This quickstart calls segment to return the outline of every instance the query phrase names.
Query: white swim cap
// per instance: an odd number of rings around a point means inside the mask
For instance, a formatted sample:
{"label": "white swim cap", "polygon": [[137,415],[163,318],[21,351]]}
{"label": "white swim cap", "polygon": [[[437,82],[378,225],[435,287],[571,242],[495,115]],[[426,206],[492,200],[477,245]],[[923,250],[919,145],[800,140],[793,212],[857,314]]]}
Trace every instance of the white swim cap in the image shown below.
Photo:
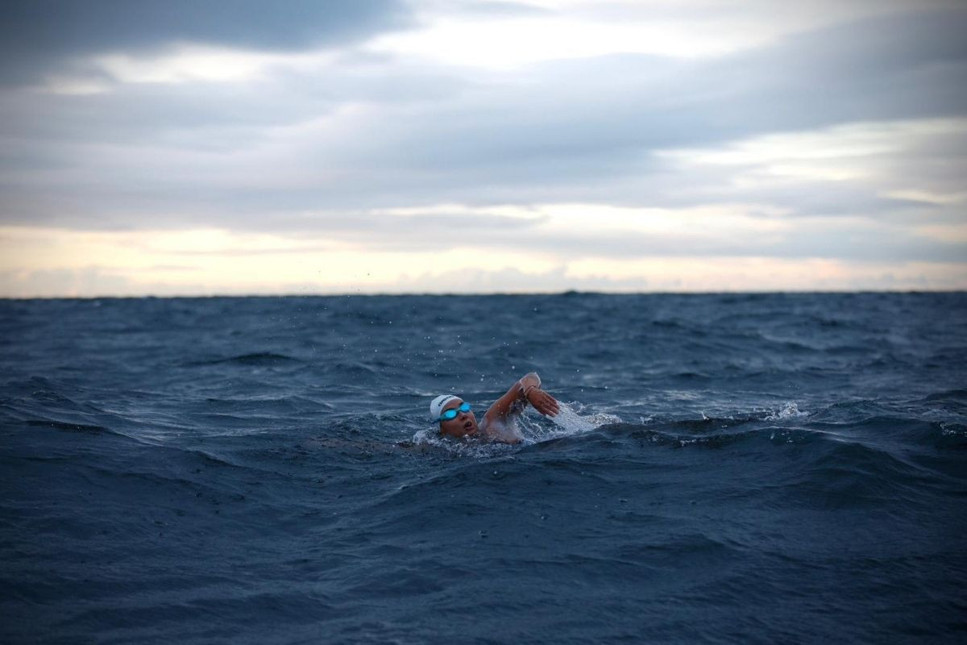
{"label": "white swim cap", "polygon": [[430,413],[431,417],[434,421],[438,420],[445,405],[453,400],[458,400],[461,398],[454,395],[441,395],[432,400],[430,407]]}

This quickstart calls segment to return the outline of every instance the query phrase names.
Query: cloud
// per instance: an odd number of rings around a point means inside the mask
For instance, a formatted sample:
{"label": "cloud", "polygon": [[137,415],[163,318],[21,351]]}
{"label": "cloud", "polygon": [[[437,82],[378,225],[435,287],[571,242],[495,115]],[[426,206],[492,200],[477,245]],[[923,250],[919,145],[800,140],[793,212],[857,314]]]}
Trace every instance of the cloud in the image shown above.
{"label": "cloud", "polygon": [[[244,258],[278,262],[277,283],[331,289],[337,280],[390,289],[449,271],[466,285],[515,281],[522,285],[591,284],[589,275],[614,288],[672,288],[646,260],[660,257],[689,276],[686,259],[704,258],[724,277],[726,262],[744,258],[800,263],[777,273],[796,284],[806,263],[819,259],[844,266],[927,263],[948,268],[967,260],[964,186],[967,152],[967,9],[947,3],[867,2],[792,5],[777,17],[772,3],[582,3],[396,3],[388,1],[358,3],[288,3],[278,15],[255,21],[265,9],[245,3],[226,21],[224,4],[92,3],[14,3],[7,6],[4,72],[0,92],[0,224],[44,230],[159,236],[177,247],[158,254],[151,266],[172,266],[184,258],[221,279],[225,290],[269,288],[230,276],[229,263]],[[688,52],[635,44],[648,21],[725,38],[709,50]],[[521,49],[496,60],[501,44],[491,36],[465,43],[467,56],[447,55],[421,36],[499,33],[514,24]],[[331,281],[305,280],[286,254],[354,266],[332,271]],[[49,270],[111,267],[77,255],[69,268],[54,253]],[[189,275],[150,269],[157,280],[130,277],[133,290]],[[81,238],[91,257],[112,253],[112,243]],[[569,38],[624,33],[628,37],[600,38],[569,48]],[[609,274],[573,270],[582,261],[608,266]],[[212,246],[206,231],[222,231],[224,244]],[[499,266],[482,265],[472,256],[501,258]],[[611,260],[639,267],[625,277]],[[753,284],[736,273],[729,284]],[[366,273],[365,256],[381,269]]]}
{"label": "cloud", "polygon": [[412,16],[404,4],[396,0],[355,0],[348,2],[317,0],[289,0],[279,3],[267,3],[256,0],[167,0],[161,3],[150,0],[6,0],[0,10],[0,55],[4,62],[0,70],[0,82],[30,82],[71,58],[105,52],[151,51],[176,43],[203,43],[241,49],[291,51],[310,47],[343,45],[365,39],[384,30],[412,26]]}

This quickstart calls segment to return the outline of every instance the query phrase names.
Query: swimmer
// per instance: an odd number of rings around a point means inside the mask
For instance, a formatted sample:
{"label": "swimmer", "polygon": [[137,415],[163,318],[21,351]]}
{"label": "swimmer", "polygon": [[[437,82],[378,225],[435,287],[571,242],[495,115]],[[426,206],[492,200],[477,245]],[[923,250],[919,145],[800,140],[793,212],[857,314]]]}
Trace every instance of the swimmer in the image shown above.
{"label": "swimmer", "polygon": [[552,417],[559,413],[560,407],[556,399],[541,389],[541,381],[538,375],[532,372],[520,379],[502,396],[490,406],[479,426],[469,403],[464,402],[462,398],[452,395],[442,395],[435,398],[430,405],[430,413],[433,420],[439,422],[441,434],[455,438],[472,437],[500,443],[520,443],[523,439],[517,428],[517,419],[529,403],[541,414]]}

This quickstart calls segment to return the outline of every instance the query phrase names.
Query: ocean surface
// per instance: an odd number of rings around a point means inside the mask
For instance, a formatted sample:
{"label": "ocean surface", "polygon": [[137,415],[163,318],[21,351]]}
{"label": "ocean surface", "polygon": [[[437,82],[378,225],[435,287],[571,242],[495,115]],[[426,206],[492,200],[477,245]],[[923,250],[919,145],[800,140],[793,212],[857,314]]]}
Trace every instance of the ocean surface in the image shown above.
{"label": "ocean surface", "polygon": [[[566,295],[49,300],[0,302],[0,643],[967,643],[967,294]],[[526,441],[518,447],[440,439],[428,417],[428,402],[439,393],[457,393],[474,404],[477,415],[529,370],[566,406],[556,423],[529,411],[520,422]]]}

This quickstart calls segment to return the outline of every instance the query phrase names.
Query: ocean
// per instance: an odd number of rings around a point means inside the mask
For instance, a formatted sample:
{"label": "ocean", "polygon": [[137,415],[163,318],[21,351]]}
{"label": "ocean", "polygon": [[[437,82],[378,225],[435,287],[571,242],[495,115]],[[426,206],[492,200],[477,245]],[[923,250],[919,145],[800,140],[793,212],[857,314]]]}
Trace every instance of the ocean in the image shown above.
{"label": "ocean", "polygon": [[[628,295],[569,293],[559,295],[0,300],[0,643],[964,643],[967,635],[967,293]],[[521,446],[441,439],[429,418],[428,403],[436,394],[456,392],[482,412],[517,379],[532,370],[565,406],[556,421],[525,413]]]}

